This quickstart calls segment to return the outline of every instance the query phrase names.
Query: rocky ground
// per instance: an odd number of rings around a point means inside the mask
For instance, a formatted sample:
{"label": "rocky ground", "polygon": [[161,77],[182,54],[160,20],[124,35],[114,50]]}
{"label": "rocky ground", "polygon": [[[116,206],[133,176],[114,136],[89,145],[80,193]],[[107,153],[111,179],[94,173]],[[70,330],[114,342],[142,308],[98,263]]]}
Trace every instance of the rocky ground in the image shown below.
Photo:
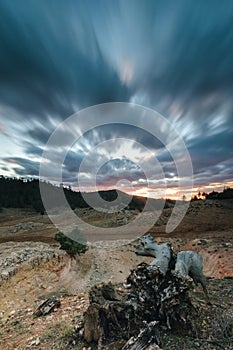
{"label": "rocky ground", "polygon": [[[34,348],[43,350],[52,349],[81,349],[86,345],[73,342],[72,335],[88,305],[87,291],[97,283],[111,281],[120,285],[128,275],[130,270],[143,261],[150,263],[151,258],[137,256],[134,252],[137,242],[117,241],[109,242],[101,241],[89,244],[89,249],[85,254],[72,259],[64,252],[59,249],[59,245],[53,240],[56,230],[46,215],[42,216],[29,211],[4,209],[0,216],[0,349],[21,349]],[[150,231],[158,242],[170,241],[174,248],[175,252],[191,249],[199,252],[204,257],[204,272],[210,278],[208,281],[210,296],[214,305],[212,309],[217,319],[227,315],[229,319],[233,316],[233,253],[233,206],[231,201],[200,201],[191,203],[188,213],[180,225],[171,235],[164,232],[165,226],[172,209],[165,209],[159,220]],[[232,344],[227,343],[205,342],[195,339],[175,336],[168,333],[164,339],[164,349],[218,349],[222,347],[226,349],[233,349]],[[106,227],[121,225],[127,220],[132,220],[136,213],[125,212],[109,217],[98,215],[90,210],[83,209],[80,213],[85,220]],[[33,318],[33,312],[43,299],[55,294],[60,297],[61,305],[55,312],[41,318]],[[192,293],[197,302],[208,308],[201,289],[197,288]],[[92,344],[90,348],[95,349]]]}

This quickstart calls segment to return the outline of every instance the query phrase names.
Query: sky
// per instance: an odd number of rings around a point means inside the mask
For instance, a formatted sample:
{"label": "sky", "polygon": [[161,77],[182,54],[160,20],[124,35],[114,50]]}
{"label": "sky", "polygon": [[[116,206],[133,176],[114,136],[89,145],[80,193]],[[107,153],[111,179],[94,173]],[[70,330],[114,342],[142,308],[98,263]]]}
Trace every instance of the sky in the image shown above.
{"label": "sky", "polygon": [[[71,115],[91,106],[113,102],[126,102],[140,105],[158,112],[171,124],[182,138],[190,155],[193,169],[193,192],[219,190],[233,185],[233,10],[233,2],[229,0],[217,1],[213,0],[197,1],[184,0],[166,1],[110,0],[73,0],[0,0],[0,175],[29,178],[38,177],[42,153],[51,135],[57,127]],[[90,130],[73,145],[68,147],[70,130],[66,130],[62,143],[53,149],[53,159],[49,159],[51,172],[48,180],[55,181],[52,170],[57,166],[56,160],[63,148],[68,152],[63,165],[63,183],[75,189],[93,191],[93,181],[95,176],[98,189],[120,188],[131,193],[158,197],[163,196],[166,187],[166,196],[175,197],[178,192],[179,179],[174,161],[164,145],[145,130],[126,124],[112,125],[110,114],[107,125]],[[101,159],[102,164],[96,176],[90,166]],[[88,164],[78,180],[81,162],[86,158]],[[191,191],[184,188],[178,193],[185,195]],[[103,145],[108,139],[111,144]]]}

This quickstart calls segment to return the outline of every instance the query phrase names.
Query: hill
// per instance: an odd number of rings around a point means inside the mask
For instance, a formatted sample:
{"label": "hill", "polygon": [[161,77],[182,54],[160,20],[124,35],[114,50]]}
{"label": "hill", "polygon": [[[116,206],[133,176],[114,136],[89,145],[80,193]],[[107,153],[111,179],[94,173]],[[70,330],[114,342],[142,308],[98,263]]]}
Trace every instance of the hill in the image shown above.
{"label": "hill", "polygon": [[[63,191],[71,208],[74,210],[76,208],[88,208],[90,207],[89,203],[93,202],[93,199],[96,194],[95,192],[84,193],[87,199],[87,203],[81,194],[83,193],[74,191],[70,188],[63,187],[61,183],[60,187],[47,182],[41,182],[37,179],[33,179],[27,180],[23,179],[11,178],[0,176],[0,208],[24,208],[33,209],[37,212],[41,212],[42,215],[45,210],[41,198],[40,189],[40,185],[42,185],[45,191],[49,192],[53,198],[53,203],[59,203],[59,200],[55,201],[59,196],[59,192]],[[148,199],[144,197],[134,196],[130,196],[123,192],[112,189],[114,190],[100,191],[98,193],[106,202],[105,208],[108,208],[110,203],[114,201],[119,195],[120,203],[128,203],[127,209],[132,210],[137,210],[142,211],[147,201],[148,210],[163,207],[164,200]],[[173,201],[167,199],[166,206],[173,205]]]}

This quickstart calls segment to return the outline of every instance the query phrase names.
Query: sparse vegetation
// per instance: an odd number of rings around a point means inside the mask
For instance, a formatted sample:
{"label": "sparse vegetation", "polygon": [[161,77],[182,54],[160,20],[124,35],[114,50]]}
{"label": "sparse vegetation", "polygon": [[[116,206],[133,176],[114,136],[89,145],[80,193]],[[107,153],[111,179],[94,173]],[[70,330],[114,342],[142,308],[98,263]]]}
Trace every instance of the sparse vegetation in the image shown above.
{"label": "sparse vegetation", "polygon": [[60,321],[51,325],[51,326],[48,331],[47,331],[41,335],[41,341],[52,340],[53,342],[53,349],[67,349],[72,335],[74,331],[74,327],[73,326],[70,322],[66,321]]}
{"label": "sparse vegetation", "polygon": [[63,234],[63,233],[60,232],[55,235],[55,240],[59,242],[61,244],[60,249],[62,249],[66,251],[71,257],[74,257],[75,255],[79,255],[86,252],[88,248],[86,244],[83,244],[75,241]]}

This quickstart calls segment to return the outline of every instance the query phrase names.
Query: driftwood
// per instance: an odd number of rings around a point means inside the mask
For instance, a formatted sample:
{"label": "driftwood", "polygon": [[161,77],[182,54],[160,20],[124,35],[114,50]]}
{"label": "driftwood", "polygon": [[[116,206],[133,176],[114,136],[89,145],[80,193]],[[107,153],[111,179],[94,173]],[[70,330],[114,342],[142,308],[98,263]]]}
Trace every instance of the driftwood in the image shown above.
{"label": "driftwood", "polygon": [[157,266],[161,273],[165,274],[169,270],[174,270],[176,274],[185,277],[191,277],[196,285],[200,283],[207,298],[208,298],[208,292],[206,286],[206,278],[203,273],[203,260],[201,255],[196,252],[192,251],[185,251],[179,252],[176,257],[173,251],[170,243],[163,243],[159,245],[155,243],[151,235],[147,235],[140,238],[141,246],[138,246],[135,252],[140,255],[151,256],[157,258],[151,262],[151,265]]}
{"label": "driftwood", "polygon": [[172,249],[171,244],[165,243],[159,245],[154,242],[152,237],[148,235],[140,239],[141,246],[137,248],[136,253],[138,254],[151,256],[155,258],[150,265],[143,263],[138,265],[136,269],[132,270],[125,283],[126,289],[119,295],[112,284],[103,284],[93,287],[89,294],[90,305],[84,316],[84,322],[83,337],[87,343],[93,342],[97,343],[100,350],[105,349],[106,345],[123,341],[125,345],[116,349],[131,350],[150,350],[161,349],[160,331],[165,329],[170,330],[179,334],[194,335],[196,331],[196,310],[190,299],[189,292],[192,280],[186,276],[191,275],[196,283],[202,283],[202,261],[197,253],[178,254],[177,259]]}
{"label": "driftwood", "polygon": [[197,253],[193,251],[183,251],[178,253],[175,268],[175,273],[176,273],[183,277],[190,276],[193,280],[196,285],[199,283],[201,284],[204,292],[207,298],[209,299],[208,294],[208,292],[206,286],[206,278],[203,273],[203,260],[202,256]]}
{"label": "driftwood", "polygon": [[33,315],[34,317],[38,317],[46,315],[54,311],[54,308],[56,308],[60,307],[61,304],[59,300],[55,297],[51,297],[41,304],[36,310]]}
{"label": "driftwood", "polygon": [[148,235],[141,237],[140,240],[141,245],[137,247],[135,253],[139,255],[150,256],[155,257],[155,258],[151,263],[151,265],[157,267],[164,276],[167,273],[168,269],[172,270],[175,266],[175,262],[176,258],[175,254],[174,254],[170,243],[164,243],[160,244],[160,245],[156,243],[151,235]]}

